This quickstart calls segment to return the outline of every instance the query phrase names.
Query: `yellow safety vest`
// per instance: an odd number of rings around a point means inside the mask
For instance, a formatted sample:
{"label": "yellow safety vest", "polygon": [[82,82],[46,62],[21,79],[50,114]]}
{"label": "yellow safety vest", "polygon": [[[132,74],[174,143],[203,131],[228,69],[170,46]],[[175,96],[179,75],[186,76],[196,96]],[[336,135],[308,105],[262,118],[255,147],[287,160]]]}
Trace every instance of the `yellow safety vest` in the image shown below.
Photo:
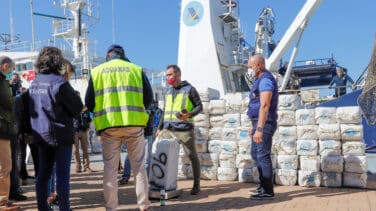
{"label": "yellow safety vest", "polygon": [[189,112],[191,112],[194,108],[193,104],[189,98],[189,92],[192,87],[191,85],[189,85],[182,87],[179,91],[179,92],[173,100],[173,97],[172,92],[173,88],[169,89],[165,96],[165,101],[164,118],[164,122],[188,122],[192,123],[193,122],[193,118],[189,118],[184,121],[179,120],[176,116],[176,112],[180,112],[184,109],[185,109]]}
{"label": "yellow safety vest", "polygon": [[94,124],[97,130],[101,130],[112,127],[123,126],[146,126],[148,120],[148,116],[145,110],[143,102],[143,93],[142,68],[134,64],[118,59],[113,59],[98,66],[91,71],[91,77],[95,93]]}

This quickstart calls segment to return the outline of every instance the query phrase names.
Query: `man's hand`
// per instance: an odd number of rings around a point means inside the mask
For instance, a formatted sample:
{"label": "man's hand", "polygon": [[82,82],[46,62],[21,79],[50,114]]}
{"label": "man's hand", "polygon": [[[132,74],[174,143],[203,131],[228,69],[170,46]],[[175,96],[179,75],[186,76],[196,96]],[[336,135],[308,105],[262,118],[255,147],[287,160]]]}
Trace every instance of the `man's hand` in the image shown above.
{"label": "man's hand", "polygon": [[262,132],[256,130],[255,134],[253,135],[253,139],[256,144],[258,144],[262,142],[263,134]]}
{"label": "man's hand", "polygon": [[158,137],[160,132],[160,129],[157,129],[156,133],[156,137]]}
{"label": "man's hand", "polygon": [[188,113],[181,113],[181,114],[178,118],[178,119],[183,121],[189,118],[190,118],[190,114]]}

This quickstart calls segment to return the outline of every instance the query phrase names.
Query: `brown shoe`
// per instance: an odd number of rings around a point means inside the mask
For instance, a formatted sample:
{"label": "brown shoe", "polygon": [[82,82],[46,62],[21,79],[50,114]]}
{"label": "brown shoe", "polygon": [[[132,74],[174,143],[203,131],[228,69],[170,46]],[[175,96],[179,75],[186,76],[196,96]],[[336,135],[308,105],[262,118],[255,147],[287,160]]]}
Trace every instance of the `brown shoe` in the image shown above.
{"label": "brown shoe", "polygon": [[16,205],[9,201],[7,201],[1,204],[0,205],[0,211],[16,211],[20,210],[20,206]]}

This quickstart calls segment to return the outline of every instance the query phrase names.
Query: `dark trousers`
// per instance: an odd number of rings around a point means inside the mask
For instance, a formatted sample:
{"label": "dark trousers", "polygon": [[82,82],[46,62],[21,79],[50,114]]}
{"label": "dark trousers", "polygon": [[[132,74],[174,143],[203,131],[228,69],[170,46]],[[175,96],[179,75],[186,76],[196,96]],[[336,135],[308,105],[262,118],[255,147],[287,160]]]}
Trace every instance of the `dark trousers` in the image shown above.
{"label": "dark trousers", "polygon": [[[28,175],[27,168],[26,154],[27,156],[26,150],[27,146],[26,139],[30,139],[30,135],[29,137],[27,134],[23,134],[19,136],[19,142],[20,146],[19,151],[20,158],[19,159],[19,175],[21,179],[27,179]],[[34,168],[34,176],[36,177],[38,169],[39,158],[38,157],[38,149],[36,145],[34,144],[29,144],[30,152],[33,160]]]}
{"label": "dark trousers", "polygon": [[[271,194],[274,194],[273,183],[273,174],[271,157],[272,137],[276,129],[276,123],[266,123],[263,130],[263,135],[262,142],[256,144],[253,139],[253,134],[255,133],[255,129],[252,132],[252,144],[251,153],[252,159],[256,161],[257,166],[259,173],[260,184],[264,192]],[[257,127],[257,121],[253,121],[253,128]]]}
{"label": "dark trousers", "polygon": [[19,170],[17,162],[18,154],[19,142],[17,136],[15,136],[11,138],[11,151],[12,163],[11,178],[10,195],[18,194],[18,191],[20,187],[19,180]]}
{"label": "dark trousers", "polygon": [[61,145],[56,147],[52,147],[44,143],[38,144],[39,161],[39,165],[38,174],[36,180],[36,191],[38,207],[38,211],[48,211],[48,205],[47,201],[49,184],[48,185],[52,172],[55,161],[56,163],[56,185],[57,193],[59,197],[59,209],[62,211],[69,211],[70,209],[69,201],[70,189],[69,181],[70,179],[70,168],[72,156],[72,145],[66,145],[68,146]]}

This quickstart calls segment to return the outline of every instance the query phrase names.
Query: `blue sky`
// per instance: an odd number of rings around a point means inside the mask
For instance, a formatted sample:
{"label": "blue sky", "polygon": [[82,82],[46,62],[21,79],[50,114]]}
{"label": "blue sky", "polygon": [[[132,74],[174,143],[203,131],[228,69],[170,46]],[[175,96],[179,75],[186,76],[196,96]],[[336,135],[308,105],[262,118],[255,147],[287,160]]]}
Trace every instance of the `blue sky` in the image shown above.
{"label": "blue sky", "polygon": [[[297,60],[324,58],[329,57],[333,54],[334,58],[340,65],[348,68],[350,77],[351,75],[355,81],[361,72],[368,64],[372,50],[376,29],[376,0],[324,0],[311,19],[301,41]],[[159,1],[149,0],[113,0],[114,4],[115,36],[115,42],[124,46],[127,54],[133,62],[150,69],[163,70],[169,64],[177,62],[180,8],[180,0],[163,0]],[[241,24],[247,40],[252,45],[255,39],[254,27],[259,14],[264,7],[271,6],[276,16],[276,32],[274,36],[275,41],[279,40],[304,4],[305,0],[239,0]],[[98,55],[105,55],[106,48],[113,42],[112,15],[112,0],[92,0],[99,5],[99,21],[89,28],[89,37],[97,39],[96,51]],[[31,40],[31,26],[29,0],[12,0],[13,21],[15,34],[20,34],[21,40]],[[35,16],[35,34],[37,40],[45,40],[51,38],[52,32],[51,19]],[[34,12],[53,14],[63,16],[63,11],[52,4],[52,1],[40,0],[34,0]],[[2,4],[0,11],[1,33],[9,33],[9,0],[0,0]],[[290,56],[290,51],[282,58],[287,61]]]}

